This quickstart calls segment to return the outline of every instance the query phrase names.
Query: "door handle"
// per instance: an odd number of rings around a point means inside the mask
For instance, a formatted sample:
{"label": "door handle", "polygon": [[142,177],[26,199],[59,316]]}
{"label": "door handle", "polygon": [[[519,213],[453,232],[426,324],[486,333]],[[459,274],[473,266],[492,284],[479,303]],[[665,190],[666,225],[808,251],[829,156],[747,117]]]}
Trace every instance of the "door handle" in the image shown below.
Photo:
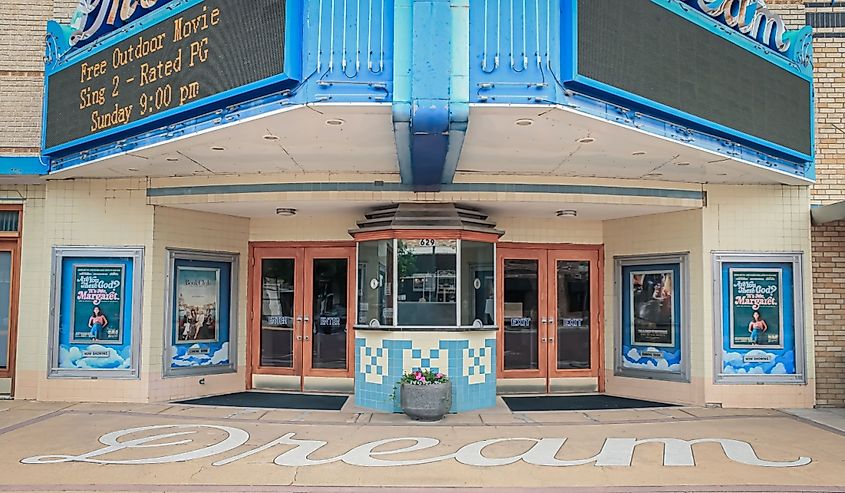
{"label": "door handle", "polygon": [[304,336],[304,340],[307,341],[309,340],[309,336],[305,335],[307,336]]}
{"label": "door handle", "polygon": [[555,342],[554,341],[554,338],[550,337],[549,339],[548,337],[548,342],[551,343]]}
{"label": "door handle", "polygon": [[544,324],[548,323],[548,320],[546,318],[542,318],[541,323]]}
{"label": "door handle", "polygon": [[303,337],[301,335],[297,335],[299,336],[296,336],[296,339],[299,341],[303,340]]}
{"label": "door handle", "polygon": [[547,340],[544,336],[542,339],[541,337],[541,342],[544,343],[546,343]]}

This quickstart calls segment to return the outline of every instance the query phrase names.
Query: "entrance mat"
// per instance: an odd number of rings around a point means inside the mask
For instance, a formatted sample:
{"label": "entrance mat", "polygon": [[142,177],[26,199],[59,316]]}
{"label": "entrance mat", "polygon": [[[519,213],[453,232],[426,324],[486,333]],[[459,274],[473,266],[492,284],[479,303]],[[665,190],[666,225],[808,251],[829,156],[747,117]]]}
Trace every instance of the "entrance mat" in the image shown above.
{"label": "entrance mat", "polygon": [[659,407],[674,407],[673,403],[669,404],[603,395],[584,395],[568,396],[559,395],[555,396],[504,397],[502,398],[511,411],[517,412],[530,411],[571,411],[648,408]]}
{"label": "entrance mat", "polygon": [[261,392],[239,392],[235,393],[174,402],[180,404],[262,408],[316,410],[327,410],[340,411],[347,400],[348,396],[283,393]]}

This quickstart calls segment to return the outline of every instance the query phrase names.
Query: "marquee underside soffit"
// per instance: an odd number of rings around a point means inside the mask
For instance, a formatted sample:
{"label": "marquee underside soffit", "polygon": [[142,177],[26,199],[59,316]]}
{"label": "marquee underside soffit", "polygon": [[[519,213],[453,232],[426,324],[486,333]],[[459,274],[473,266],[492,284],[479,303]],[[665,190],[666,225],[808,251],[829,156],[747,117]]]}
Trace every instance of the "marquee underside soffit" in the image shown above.
{"label": "marquee underside soffit", "polygon": [[495,105],[479,104],[471,106],[468,130],[457,169],[462,175],[500,173],[523,175],[636,179],[691,183],[744,184],[776,184],[805,185],[810,182],[802,178],[680,142],[671,140],[557,106]]}
{"label": "marquee underside soffit", "polygon": [[390,105],[382,104],[366,105],[322,104],[296,107],[237,123],[106,158],[53,173],[50,178],[163,177],[271,173],[398,173],[396,148],[394,140]]}

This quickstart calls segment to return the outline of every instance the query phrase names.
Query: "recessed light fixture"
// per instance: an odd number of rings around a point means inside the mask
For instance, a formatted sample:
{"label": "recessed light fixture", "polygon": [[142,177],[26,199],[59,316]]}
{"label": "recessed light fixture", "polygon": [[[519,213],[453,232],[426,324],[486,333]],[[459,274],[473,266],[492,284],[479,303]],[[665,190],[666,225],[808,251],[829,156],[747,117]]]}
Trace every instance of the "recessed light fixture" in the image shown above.
{"label": "recessed light fixture", "polygon": [[567,209],[563,210],[558,210],[556,213],[557,217],[577,217],[577,211],[575,210],[570,209]]}
{"label": "recessed light fixture", "polygon": [[689,162],[679,162],[675,164],[678,166],[689,166],[692,164]]}
{"label": "recessed light fixture", "polygon": [[340,119],[329,119],[324,123],[329,126],[340,126],[344,124],[344,120]]}
{"label": "recessed light fixture", "polygon": [[644,176],[649,177],[660,177],[664,175],[661,173],[650,173]]}
{"label": "recessed light fixture", "polygon": [[642,156],[648,154],[644,151],[634,151],[633,153],[632,151],[632,156]]}
{"label": "recessed light fixture", "polygon": [[271,134],[268,134],[263,136],[263,139],[269,141],[274,141],[279,140],[279,137],[275,135]]}
{"label": "recessed light fixture", "polygon": [[276,208],[276,214],[282,216],[292,216],[296,215],[297,211],[296,209],[292,208]]}
{"label": "recessed light fixture", "polygon": [[126,169],[130,172],[137,172],[140,170],[137,168],[128,168]]}
{"label": "recessed light fixture", "polygon": [[214,146],[210,148],[212,149],[210,150],[217,151],[224,151],[225,149],[224,147],[218,146]]}
{"label": "recessed light fixture", "polygon": [[515,121],[515,125],[524,127],[533,125],[533,120],[529,119],[518,119]]}
{"label": "recessed light fixture", "polygon": [[577,142],[583,144],[589,144],[595,142],[595,138],[589,137],[585,137],[578,139]]}
{"label": "recessed light fixture", "polygon": [[166,158],[166,161],[171,162],[175,162],[179,161],[179,159],[174,157],[173,157]]}

